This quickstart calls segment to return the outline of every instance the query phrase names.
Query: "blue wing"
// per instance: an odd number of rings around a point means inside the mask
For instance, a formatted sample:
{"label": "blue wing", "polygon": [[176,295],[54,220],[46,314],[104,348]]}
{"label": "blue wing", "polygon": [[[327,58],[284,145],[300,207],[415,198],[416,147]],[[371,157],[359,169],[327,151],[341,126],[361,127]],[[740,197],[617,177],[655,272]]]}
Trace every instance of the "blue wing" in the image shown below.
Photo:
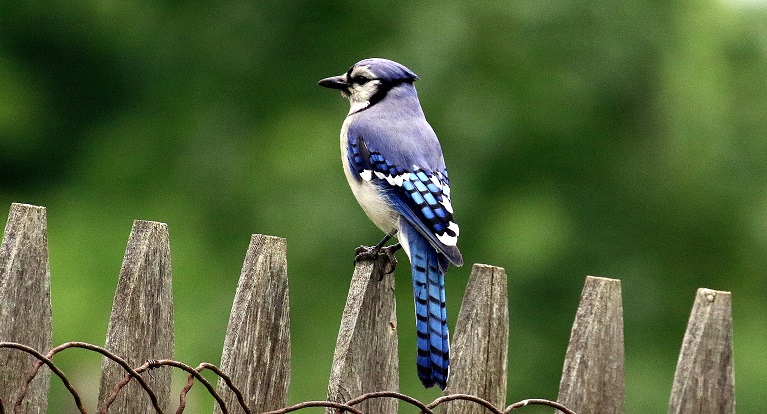
{"label": "blue wing", "polygon": [[[375,134],[368,139],[352,124],[349,130],[348,160],[353,176],[359,180],[369,181],[379,186],[381,192],[398,212],[441,253],[454,265],[460,266],[464,263],[461,254],[456,245],[459,232],[458,226],[454,219],[450,195],[449,180],[436,136],[433,137],[432,145],[425,148],[412,148],[412,141],[401,140],[392,148],[385,148],[382,141],[376,146]],[[439,263],[442,270],[446,270],[447,263]]]}

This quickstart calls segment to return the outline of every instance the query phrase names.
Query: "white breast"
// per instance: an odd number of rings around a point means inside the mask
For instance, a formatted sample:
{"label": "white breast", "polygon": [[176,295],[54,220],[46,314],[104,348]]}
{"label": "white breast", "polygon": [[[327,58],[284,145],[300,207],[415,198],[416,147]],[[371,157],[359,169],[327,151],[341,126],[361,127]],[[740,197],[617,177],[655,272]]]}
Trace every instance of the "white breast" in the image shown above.
{"label": "white breast", "polygon": [[344,172],[350,187],[356,199],[364,211],[374,224],[386,234],[397,227],[399,215],[380,194],[375,185],[368,181],[363,180],[357,181],[353,175],[349,167],[348,152],[348,127],[355,117],[355,114],[351,114],[345,120],[342,127],[340,137],[341,155]]}

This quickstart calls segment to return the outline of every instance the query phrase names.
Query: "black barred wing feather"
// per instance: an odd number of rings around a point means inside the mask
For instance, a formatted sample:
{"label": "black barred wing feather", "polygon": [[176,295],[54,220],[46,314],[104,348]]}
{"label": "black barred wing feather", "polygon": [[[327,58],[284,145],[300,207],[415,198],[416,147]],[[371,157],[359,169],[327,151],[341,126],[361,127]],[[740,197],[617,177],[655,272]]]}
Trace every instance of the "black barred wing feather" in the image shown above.
{"label": "black barred wing feather", "polygon": [[408,170],[407,166],[397,165],[380,153],[369,150],[363,138],[350,141],[349,154],[350,167],[360,180],[370,181],[380,186],[394,207],[427,238],[454,265],[461,266],[463,262],[461,254],[457,247],[459,228],[453,216],[448,175],[446,170],[438,171],[430,171],[413,165]]}

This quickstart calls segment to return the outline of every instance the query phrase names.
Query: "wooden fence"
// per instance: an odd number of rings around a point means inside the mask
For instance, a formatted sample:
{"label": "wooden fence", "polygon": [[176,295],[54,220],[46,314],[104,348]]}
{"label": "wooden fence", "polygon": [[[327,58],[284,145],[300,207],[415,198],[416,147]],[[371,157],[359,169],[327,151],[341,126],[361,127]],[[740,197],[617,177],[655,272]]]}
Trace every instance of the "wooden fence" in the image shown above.
{"label": "wooden fence", "polygon": [[[0,379],[0,412],[45,413],[51,372],[63,375],[49,358],[66,347],[80,347],[104,354],[97,411],[115,413],[167,412],[170,401],[170,368],[154,369],[165,365],[188,370],[191,380],[201,381],[216,398],[215,412],[282,413],[308,406],[325,406],[330,414],[338,407],[358,413],[432,412],[438,404],[444,413],[505,413],[540,400],[524,400],[506,407],[508,324],[507,277],[503,268],[478,264],[473,266],[453,336],[451,375],[445,395],[428,406],[398,394],[397,330],[393,278],[380,279],[381,263],[360,261],[355,268],[341,322],[328,387],[328,402],[310,402],[286,408],[290,374],[290,321],[285,239],[261,235],[252,236],[238,284],[223,349],[220,371],[207,363],[194,368],[173,360],[173,303],[171,295],[171,269],[167,225],[160,223],[136,220],[128,242],[115,295],[105,347],[71,342],[51,350],[51,317],[46,208],[13,203],[0,247],[0,342]],[[622,414],[624,407],[624,358],[621,281],[587,276],[577,311],[561,377],[557,407],[579,413]],[[696,295],[678,361],[669,404],[669,413],[735,413],[731,302],[730,293],[699,288]],[[198,373],[210,368],[222,377],[216,389]],[[403,401],[421,408],[400,407]],[[72,390],[75,404],[79,404],[76,390]],[[45,364],[34,377],[29,373]],[[154,368],[151,375],[140,374]]]}

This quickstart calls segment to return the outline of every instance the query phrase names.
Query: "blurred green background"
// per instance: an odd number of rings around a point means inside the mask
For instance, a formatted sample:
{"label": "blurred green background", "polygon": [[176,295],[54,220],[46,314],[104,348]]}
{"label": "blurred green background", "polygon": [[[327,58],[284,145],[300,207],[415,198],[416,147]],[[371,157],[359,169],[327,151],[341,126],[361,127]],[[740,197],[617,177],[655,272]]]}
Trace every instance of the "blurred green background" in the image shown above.
{"label": "blurred green background", "polygon": [[[504,266],[509,276],[510,313],[509,402],[531,397],[556,398],[562,363],[583,280],[587,274],[618,278],[623,281],[626,351],[627,413],[665,412],[681,340],[697,287],[733,291],[737,406],[742,413],[762,408],[767,367],[767,279],[767,3],[757,0],[693,0],[688,2],[519,0],[490,2],[270,1],[6,0],[0,3],[0,219],[12,201],[48,206],[55,344],[73,340],[103,344],[114,289],[132,219],[167,221],[171,231],[176,319],[176,358],[195,366],[200,361],[218,362],[236,284],[251,232],[287,237],[293,347],[291,402],[323,398],[356,245],[376,243],[382,234],[365,218],[346,185],[339,159],[338,132],[349,105],[336,94],[316,86],[317,79],[341,73],[361,58],[377,56],[398,60],[422,76],[417,85],[425,112],[440,137],[449,169],[466,267],[450,269],[447,282],[449,319],[454,326],[471,262]],[[416,378],[412,299],[407,265],[397,269],[401,355],[401,391],[428,401],[439,396],[435,390],[423,390]],[[57,358],[92,404],[100,358],[74,350]],[[73,412],[74,408],[59,382],[54,380],[52,412]],[[190,412],[209,412],[213,402],[199,387],[192,390]]]}

